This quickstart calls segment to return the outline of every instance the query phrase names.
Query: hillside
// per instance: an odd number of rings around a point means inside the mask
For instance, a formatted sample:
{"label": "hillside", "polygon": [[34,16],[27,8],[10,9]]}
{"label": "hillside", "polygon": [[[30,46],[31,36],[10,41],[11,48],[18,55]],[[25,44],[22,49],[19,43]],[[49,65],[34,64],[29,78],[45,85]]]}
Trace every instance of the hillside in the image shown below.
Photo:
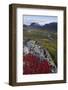
{"label": "hillside", "polygon": [[37,24],[39,23],[32,23],[29,25],[25,25],[24,23],[23,27],[25,28],[26,31],[27,29],[28,28],[34,30],[34,29],[41,30],[47,30],[53,32],[57,32],[57,23],[55,22],[54,22],[47,24],[43,25]]}
{"label": "hillside", "polygon": [[57,23],[53,22],[48,24],[42,25],[41,25],[37,23],[32,23],[29,25],[25,25],[24,23],[23,28],[23,37],[24,41],[33,40],[33,41],[37,41],[39,43],[42,48],[47,49],[51,57],[53,62],[55,63],[55,64],[57,68]]}

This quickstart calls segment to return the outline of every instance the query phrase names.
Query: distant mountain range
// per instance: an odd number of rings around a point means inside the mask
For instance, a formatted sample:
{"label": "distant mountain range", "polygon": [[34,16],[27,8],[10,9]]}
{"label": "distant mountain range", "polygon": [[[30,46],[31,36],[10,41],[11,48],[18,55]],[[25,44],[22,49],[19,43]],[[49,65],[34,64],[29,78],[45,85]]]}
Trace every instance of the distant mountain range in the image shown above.
{"label": "distant mountain range", "polygon": [[41,25],[37,23],[33,23],[35,22],[31,23],[30,25],[25,25],[24,23],[23,27],[26,28],[28,28],[33,30],[37,29],[38,30],[42,29],[40,30],[47,30],[55,32],[57,32],[57,24],[58,23],[54,22],[47,24]]}

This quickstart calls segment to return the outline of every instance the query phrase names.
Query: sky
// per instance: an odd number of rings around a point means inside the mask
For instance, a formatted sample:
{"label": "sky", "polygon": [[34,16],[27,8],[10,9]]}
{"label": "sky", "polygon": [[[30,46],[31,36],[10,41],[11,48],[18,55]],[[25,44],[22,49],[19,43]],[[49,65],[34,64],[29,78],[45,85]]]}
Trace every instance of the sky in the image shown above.
{"label": "sky", "polygon": [[58,20],[57,21],[57,16],[46,16],[34,15],[24,15],[23,18],[24,24],[29,25],[34,22],[39,24],[42,25],[47,24],[53,22],[57,22]]}

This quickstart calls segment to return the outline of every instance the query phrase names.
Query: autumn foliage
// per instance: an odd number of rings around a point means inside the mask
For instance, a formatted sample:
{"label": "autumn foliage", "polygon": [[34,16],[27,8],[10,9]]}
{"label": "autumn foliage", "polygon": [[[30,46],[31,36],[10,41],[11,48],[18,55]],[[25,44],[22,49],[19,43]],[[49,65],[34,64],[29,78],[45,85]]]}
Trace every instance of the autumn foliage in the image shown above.
{"label": "autumn foliage", "polygon": [[28,54],[24,56],[23,57],[23,74],[41,74],[50,73],[51,69],[51,67],[48,62],[47,60],[40,60],[40,58],[29,53],[30,54]]}

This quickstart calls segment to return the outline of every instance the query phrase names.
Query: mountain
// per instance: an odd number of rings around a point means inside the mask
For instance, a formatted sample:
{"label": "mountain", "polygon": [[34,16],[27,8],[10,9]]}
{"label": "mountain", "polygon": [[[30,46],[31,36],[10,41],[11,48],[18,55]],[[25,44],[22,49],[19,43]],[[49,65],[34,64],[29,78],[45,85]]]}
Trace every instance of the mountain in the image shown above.
{"label": "mountain", "polygon": [[51,23],[43,25],[43,27],[41,28],[49,30],[50,32],[50,30],[53,31],[57,31],[57,24],[58,23],[55,22]]}
{"label": "mountain", "polygon": [[41,27],[41,25],[37,23],[31,23],[30,27],[36,29],[40,29]]}
{"label": "mountain", "polygon": [[50,31],[57,32],[57,24],[58,23],[54,22],[47,24],[41,25],[37,23],[34,22],[29,25],[24,25],[26,24],[23,25],[24,29],[27,29],[25,30],[30,29],[35,30],[33,29],[41,30],[39,29],[43,30],[47,30]]}

